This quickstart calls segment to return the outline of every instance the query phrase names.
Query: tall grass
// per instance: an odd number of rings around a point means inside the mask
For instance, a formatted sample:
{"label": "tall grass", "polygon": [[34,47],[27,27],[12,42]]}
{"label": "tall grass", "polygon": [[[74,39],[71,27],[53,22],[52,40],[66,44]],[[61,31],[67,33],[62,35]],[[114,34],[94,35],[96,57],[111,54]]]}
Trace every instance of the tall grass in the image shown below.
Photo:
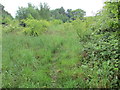
{"label": "tall grass", "polygon": [[36,37],[32,36],[26,36],[21,34],[17,35],[13,33],[3,34],[3,45],[2,54],[3,60],[2,71],[3,71],[2,75],[3,79],[2,86],[4,88],[34,88],[104,88],[108,87],[108,89],[111,85],[111,82],[109,81],[107,76],[110,68],[111,67],[107,66],[109,62],[105,62],[101,65],[101,69],[100,70],[98,66],[99,62],[97,61],[90,60],[90,61],[91,62],[87,63],[82,56],[83,45],[80,41],[76,32],[70,23],[65,23],[67,24],[63,24],[50,27],[49,30],[42,34]]}
{"label": "tall grass", "polygon": [[[79,53],[80,50],[79,41],[75,40],[78,39],[73,35],[70,36],[66,34],[64,35],[60,33],[60,31],[57,32],[52,34],[46,34],[50,32],[47,32],[44,34],[37,37],[28,36],[11,34],[4,34],[3,37],[3,51],[2,49],[3,57],[3,67],[2,65],[3,73],[3,87],[23,87],[21,88],[30,87],[28,88],[33,87],[31,88],[38,87],[52,87],[54,82],[54,72],[58,72],[57,71],[61,72],[62,68],[63,75],[67,73],[64,73],[65,67],[66,69],[70,66],[74,65],[79,61],[78,57],[76,57]],[[62,85],[59,83],[63,82],[62,79],[62,75],[58,75],[58,73],[56,76],[58,80],[56,80],[57,84],[57,85],[53,87],[59,87]],[[51,32],[55,32],[55,30]],[[71,34],[73,32],[72,30]],[[54,67],[55,65],[55,69]]]}

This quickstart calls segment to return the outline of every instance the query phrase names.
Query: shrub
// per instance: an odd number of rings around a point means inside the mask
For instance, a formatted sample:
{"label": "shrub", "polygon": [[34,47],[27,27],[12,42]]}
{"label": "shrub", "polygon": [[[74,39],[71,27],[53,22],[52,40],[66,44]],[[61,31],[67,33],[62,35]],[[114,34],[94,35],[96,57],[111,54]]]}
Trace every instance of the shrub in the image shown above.
{"label": "shrub", "polygon": [[[108,5],[112,5],[112,7],[116,7],[114,9],[116,8],[117,4],[113,3],[108,3],[104,8],[102,12],[98,16],[94,17],[95,21],[96,22],[92,22],[92,28],[90,22],[87,18],[86,20],[88,21],[79,22],[81,21],[75,21],[73,22],[75,26],[77,31],[80,32],[80,35],[78,32],[78,34],[81,40],[81,44],[82,42],[84,43],[83,46],[84,47],[83,51],[86,51],[87,55],[86,57],[83,57],[83,64],[91,64],[89,65],[93,67],[91,68],[95,68],[95,63],[97,63],[97,67],[101,70],[107,73],[108,81],[105,83],[109,83],[109,84],[111,88],[112,87],[118,87],[118,85],[120,85],[118,80],[119,76],[118,71],[119,67],[118,66],[119,61],[118,60],[118,40],[119,42],[118,32],[119,28],[118,27],[118,23],[117,21],[118,17],[116,15],[117,12],[114,12],[112,8],[105,8],[110,6]],[[83,31],[82,33],[81,31],[81,30],[85,30],[90,29],[94,32],[90,34],[85,34],[87,33]],[[86,26],[87,25],[83,22],[88,22],[88,25]],[[78,23],[81,23],[81,25],[79,28]],[[104,67],[108,68],[110,69],[103,70],[105,68]],[[85,38],[86,35],[88,35],[90,36]],[[81,33],[83,34],[81,36]],[[83,38],[80,37],[83,36]],[[105,65],[103,64],[104,62],[105,64]],[[84,42],[87,41],[86,43]],[[110,83],[108,82],[112,82]],[[92,62],[94,63],[91,63]]]}
{"label": "shrub", "polygon": [[85,40],[88,40],[88,38],[92,31],[89,29],[90,25],[88,25],[86,21],[77,19],[78,20],[73,21],[72,24],[74,28],[74,31],[75,29],[80,39],[80,41],[88,42]]}
{"label": "shrub", "polygon": [[19,26],[19,22],[16,20],[12,20],[12,22],[11,20],[9,24],[8,22],[8,24],[3,26],[2,29],[2,31],[6,33],[13,32],[21,32],[23,28]]}
{"label": "shrub", "polygon": [[50,25],[50,23],[48,21],[44,20],[40,20],[30,19],[26,19],[28,20],[23,20],[23,22],[25,22],[27,26],[23,29],[23,32],[26,34],[36,36],[40,35],[41,33],[45,32]]}

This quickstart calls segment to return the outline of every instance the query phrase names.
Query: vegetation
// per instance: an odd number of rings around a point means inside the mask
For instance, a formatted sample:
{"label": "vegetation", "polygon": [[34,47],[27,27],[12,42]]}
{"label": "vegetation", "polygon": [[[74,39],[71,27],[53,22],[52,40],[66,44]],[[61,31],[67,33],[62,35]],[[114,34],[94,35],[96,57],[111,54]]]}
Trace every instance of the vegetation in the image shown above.
{"label": "vegetation", "polygon": [[28,7],[24,8],[25,7],[20,7],[18,11],[17,10],[16,18],[19,20],[26,19],[30,17],[34,18],[35,19],[41,20],[42,19],[47,20],[51,20],[58,19],[63,21],[64,22],[72,20],[75,20],[77,18],[83,18],[81,17],[85,16],[85,11],[80,9],[73,10],[69,9],[66,11],[65,10],[63,7],[55,9],[56,10],[50,10],[49,6],[45,3],[41,4],[43,3],[40,3],[39,7],[35,7],[35,6],[29,3],[28,2]]}
{"label": "vegetation", "polygon": [[16,18],[12,19],[8,13],[2,15],[6,15],[4,19],[8,20],[5,23],[3,19],[4,25],[2,22],[2,30],[3,34],[2,43],[3,48],[2,49],[2,87],[5,88],[120,88],[120,78],[119,67],[120,69],[119,62],[120,64],[119,57],[119,43],[118,45],[120,31],[119,33],[120,26],[118,20],[120,19],[119,12],[120,2],[105,2],[105,5],[101,11],[94,16],[88,17],[84,17],[86,12],[80,9],[73,10],[69,9],[66,12],[63,7],[54,10],[50,10],[49,6],[45,3],[43,4],[41,3],[39,8],[29,3],[27,8],[22,7],[17,11]]}
{"label": "vegetation", "polygon": [[3,16],[1,17],[3,18],[0,17],[1,20],[2,18],[1,22],[0,20],[0,24],[3,23],[3,24],[8,23],[14,18],[11,16],[11,14],[4,10],[4,6],[0,4],[0,16]]}

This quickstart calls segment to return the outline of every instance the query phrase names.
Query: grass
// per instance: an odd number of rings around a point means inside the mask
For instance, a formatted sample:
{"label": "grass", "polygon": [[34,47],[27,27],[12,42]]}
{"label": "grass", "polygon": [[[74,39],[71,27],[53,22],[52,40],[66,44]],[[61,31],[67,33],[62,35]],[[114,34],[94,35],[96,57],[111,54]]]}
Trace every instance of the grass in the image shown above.
{"label": "grass", "polygon": [[[82,64],[82,59],[81,55],[82,49],[82,44],[80,44],[79,39],[76,33],[73,29],[68,30],[62,26],[57,26],[55,27],[51,27],[49,31],[37,37],[28,36],[12,34],[12,33],[7,34],[3,34],[3,39],[2,41],[3,45],[2,54],[3,59],[2,64],[3,62],[2,69],[3,71],[2,76],[3,80],[2,87],[5,88],[34,88],[93,88],[104,87],[104,88],[111,84],[107,81],[107,72],[102,72],[97,70],[99,70],[97,67],[97,63],[95,64],[95,68],[93,68],[86,64]],[[98,75],[99,75],[101,74],[103,79],[100,79]],[[104,71],[107,71],[105,67],[103,67]],[[106,66],[106,62],[102,65]]]}

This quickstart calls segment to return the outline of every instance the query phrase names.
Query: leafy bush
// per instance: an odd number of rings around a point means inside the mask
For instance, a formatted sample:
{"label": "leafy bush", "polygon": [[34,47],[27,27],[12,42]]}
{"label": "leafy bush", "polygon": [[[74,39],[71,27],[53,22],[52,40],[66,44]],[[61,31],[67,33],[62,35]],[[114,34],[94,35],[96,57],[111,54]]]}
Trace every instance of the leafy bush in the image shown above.
{"label": "leafy bush", "polygon": [[[97,67],[101,70],[105,67],[108,68],[109,66],[109,69],[106,69],[105,72],[107,72],[108,82],[106,82],[107,85],[110,81],[111,87],[118,87],[120,84],[118,81],[119,74],[118,73],[118,68],[119,70],[118,63],[119,63],[118,58],[118,33],[119,27],[118,29],[118,24],[117,20],[118,18],[116,14],[118,12],[114,11],[115,10],[117,10],[116,6],[118,5],[114,3],[106,3],[106,5],[103,10],[98,16],[94,17],[95,19],[96,20],[92,22],[92,27],[89,20],[88,19],[81,21],[76,21],[72,22],[76,24],[73,25],[76,25],[76,30],[81,33],[78,33],[78,34],[81,40],[81,44],[83,41],[83,52],[82,54],[83,62],[81,63],[92,66],[92,68],[96,68],[95,65],[95,63],[97,63]],[[88,30],[91,29],[92,31],[92,33],[88,34],[83,30]],[[114,10],[112,9],[112,8],[108,8],[111,4],[114,9]],[[78,22],[81,26],[79,28],[78,24]],[[88,22],[88,24],[87,26],[85,22]],[[86,35],[89,35],[89,37],[86,37]],[[102,64],[105,63],[106,63],[106,65]],[[81,34],[82,32],[82,36]],[[94,63],[91,63],[92,62]]]}
{"label": "leafy bush", "polygon": [[19,26],[19,22],[17,20],[13,20],[8,23],[9,24],[3,25],[2,30],[2,31],[6,33],[13,32],[21,32],[23,28],[24,27]]}
{"label": "leafy bush", "polygon": [[40,20],[30,19],[26,19],[28,20],[23,20],[23,23],[24,21],[27,26],[24,28],[23,32],[26,34],[30,35],[37,36],[46,31],[50,24],[48,21],[44,20]]}
{"label": "leafy bush", "polygon": [[89,26],[85,20],[80,20],[78,19],[72,22],[74,29],[74,31],[75,29],[80,39],[80,41],[87,42],[86,39],[87,41],[92,31],[88,28],[90,28],[90,24]]}

